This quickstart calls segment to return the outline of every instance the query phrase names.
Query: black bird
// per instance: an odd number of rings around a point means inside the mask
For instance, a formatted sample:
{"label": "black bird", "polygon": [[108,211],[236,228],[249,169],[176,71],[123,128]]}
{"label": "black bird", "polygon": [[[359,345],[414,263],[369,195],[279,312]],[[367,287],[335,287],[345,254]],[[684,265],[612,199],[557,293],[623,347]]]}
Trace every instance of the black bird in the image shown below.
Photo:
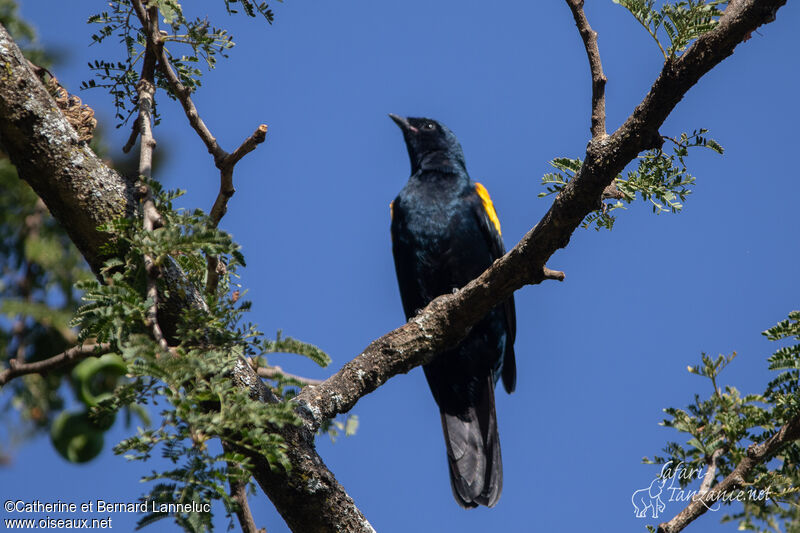
{"label": "black bird", "polygon": [[[463,151],[455,135],[441,123],[427,118],[404,118],[389,114],[403,132],[411,163],[411,177],[391,205],[393,253],[401,296],[406,318],[411,318],[437,296],[459,289],[480,274],[505,252],[498,219],[488,193],[482,185],[471,180],[467,172]],[[439,407],[447,449],[448,463],[453,494],[460,505],[468,509],[478,505],[495,506],[502,490],[502,465],[495,410],[494,387],[500,376],[507,393],[514,392],[516,377],[514,347],[516,322],[513,296],[492,310],[474,326],[458,346],[438,355],[432,362],[423,367],[430,389]]]}

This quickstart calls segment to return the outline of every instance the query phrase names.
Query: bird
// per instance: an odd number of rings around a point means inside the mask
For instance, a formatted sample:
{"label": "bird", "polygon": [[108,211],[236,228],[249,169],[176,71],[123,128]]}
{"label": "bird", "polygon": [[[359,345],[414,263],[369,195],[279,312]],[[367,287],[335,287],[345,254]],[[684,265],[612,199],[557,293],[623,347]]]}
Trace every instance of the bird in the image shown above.
{"label": "bird", "polygon": [[[463,150],[454,133],[438,121],[428,118],[403,117],[388,114],[402,131],[411,164],[411,175],[399,194],[390,204],[392,248],[399,289],[405,316],[408,321],[437,296],[457,291],[480,274],[505,253],[500,223],[488,192],[484,186],[472,180],[467,171]],[[498,502],[503,484],[502,463],[495,407],[494,387],[500,378],[507,393],[513,392],[516,385],[516,367],[514,349],[516,317],[514,300],[512,296],[488,312],[457,346],[439,354],[423,368],[432,395],[439,408],[447,452],[448,467],[453,495],[458,504],[467,509],[481,505],[492,507]]]}

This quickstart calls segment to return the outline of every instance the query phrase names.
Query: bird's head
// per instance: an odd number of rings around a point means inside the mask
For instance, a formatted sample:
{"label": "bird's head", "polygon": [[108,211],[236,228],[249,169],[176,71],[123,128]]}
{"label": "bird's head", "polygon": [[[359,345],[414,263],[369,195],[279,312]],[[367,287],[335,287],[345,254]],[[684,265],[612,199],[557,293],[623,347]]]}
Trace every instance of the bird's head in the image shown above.
{"label": "bird's head", "polygon": [[426,118],[405,118],[389,113],[390,118],[399,126],[403,133],[410,159],[412,175],[420,169],[443,169],[448,167],[465,169],[465,161],[461,146],[454,133],[444,125],[432,119]]}

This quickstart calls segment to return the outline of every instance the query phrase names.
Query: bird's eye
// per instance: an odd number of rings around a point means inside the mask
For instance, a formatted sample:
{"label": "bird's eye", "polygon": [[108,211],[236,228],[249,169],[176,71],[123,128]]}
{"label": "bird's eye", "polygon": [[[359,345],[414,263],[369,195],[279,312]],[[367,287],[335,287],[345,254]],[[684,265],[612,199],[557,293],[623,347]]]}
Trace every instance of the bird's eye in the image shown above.
{"label": "bird's eye", "polygon": [[431,122],[428,122],[422,127],[426,130],[434,130],[435,128],[435,124]]}

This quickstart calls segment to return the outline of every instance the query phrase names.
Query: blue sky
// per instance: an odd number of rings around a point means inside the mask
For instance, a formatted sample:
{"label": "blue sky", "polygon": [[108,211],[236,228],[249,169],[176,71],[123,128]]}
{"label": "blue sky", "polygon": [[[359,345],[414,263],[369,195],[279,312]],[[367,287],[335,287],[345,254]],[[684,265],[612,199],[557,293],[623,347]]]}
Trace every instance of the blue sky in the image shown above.
{"label": "blue sky", "polygon": [[[362,425],[354,438],[318,439],[320,454],[378,531],[482,531],[613,530],[645,531],[646,520],[634,518],[630,494],[648,485],[660,469],[639,463],[678,435],[660,426],[663,407],[688,405],[696,392],[707,396],[711,385],[686,371],[704,352],[740,354],[720,380],[747,392],[761,392],[770,376],[764,359],[776,349],[759,334],[798,306],[797,203],[800,193],[795,166],[798,70],[795,33],[800,7],[792,3],[779,11],[777,21],[761,29],[688,93],[660,131],[667,136],[703,127],[727,149],[724,156],[699,151],[689,158],[690,172],[699,178],[682,214],[654,216],[641,201],[620,214],[614,231],[579,230],[548,266],[566,271],[566,281],[527,287],[516,293],[518,389],[511,397],[497,389],[497,408],[505,471],[503,495],[496,509],[461,510],[451,497],[439,416],[420,369],[394,379],[354,407]],[[221,225],[240,242],[249,264],[241,280],[254,304],[251,318],[267,333],[277,331],[320,345],[334,361],[327,370],[288,354],[269,359],[294,373],[324,378],[357,354],[371,341],[404,321],[391,257],[388,205],[408,178],[409,166],[401,135],[386,113],[433,117],[450,126],[462,142],[470,174],[491,192],[509,249],[548,209],[551,199],[537,199],[548,161],[557,156],[581,157],[589,137],[589,72],[584,50],[565,2],[387,2],[357,0],[346,3],[289,1],[275,5],[276,24],[224,15],[215,1],[191,2],[191,12],[230,29],[238,46],[205,80],[195,99],[199,112],[225,149],[232,150],[262,122],[270,125],[266,142],[236,166],[236,194]],[[107,452],[88,466],[69,466],[42,437],[19,448],[10,467],[0,469],[0,495],[6,498],[134,501],[144,490],[138,479],[150,471]],[[588,2],[587,13],[598,36],[607,77],[608,130],[615,129],[641,99],[662,65],[659,49],[628,12],[610,1]],[[218,172],[176,103],[161,97],[162,124],[153,133],[170,157],[154,174],[171,188],[188,189],[181,206],[210,209],[218,187]],[[73,91],[90,75],[85,63],[99,51],[110,57],[114,48],[88,48],[93,29],[84,20],[104,3],[26,0],[21,13],[38,28],[43,43],[66,54],[55,74]],[[114,130],[111,97],[97,90],[78,94],[96,110],[113,153],[125,143],[130,128]],[[259,525],[274,533],[288,530],[261,492],[250,500]],[[689,530],[733,531],[710,513]],[[115,530],[128,530],[132,516],[114,515]],[[666,518],[678,513],[682,505],[667,501]],[[117,426],[108,438],[120,440],[130,431]]]}

